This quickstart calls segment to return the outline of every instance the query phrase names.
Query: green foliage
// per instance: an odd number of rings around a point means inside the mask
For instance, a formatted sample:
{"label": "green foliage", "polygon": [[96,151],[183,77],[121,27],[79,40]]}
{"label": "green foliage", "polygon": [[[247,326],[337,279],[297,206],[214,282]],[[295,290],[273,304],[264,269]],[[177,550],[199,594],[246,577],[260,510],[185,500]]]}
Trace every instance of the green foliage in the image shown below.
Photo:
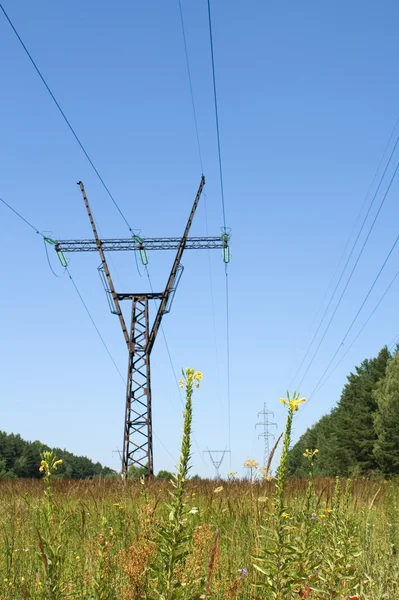
{"label": "green foliage", "polygon": [[174,475],[170,472],[166,470],[160,470],[157,475],[156,478],[158,479],[165,480],[169,480],[173,479]]}
{"label": "green foliage", "polygon": [[143,477],[148,477],[149,470],[148,469],[148,464],[144,467],[139,467],[135,465],[131,464],[129,468],[128,473],[128,478],[131,479],[139,480]]}
{"label": "green foliage", "polygon": [[335,476],[350,477],[370,474],[379,471],[379,466],[374,449],[377,442],[378,433],[374,423],[379,407],[375,394],[376,390],[385,377],[387,366],[393,358],[385,346],[375,359],[365,359],[348,377],[337,406],[329,414],[322,417],[318,422],[305,432],[291,450],[288,463],[290,476],[307,477],[306,461],[303,456],[307,448],[318,448],[320,452],[318,459],[315,463],[315,475],[322,476]]}
{"label": "green foliage", "polygon": [[385,475],[399,474],[399,354],[397,354],[389,361],[386,372],[386,377],[380,381],[376,388],[374,395],[375,400],[378,406],[378,411],[374,415],[376,433],[378,437],[375,444],[374,450],[374,454],[379,466]]}
{"label": "green foliage", "polygon": [[[22,478],[39,478],[40,474],[38,469],[43,451],[50,451],[50,448],[38,441],[32,442],[28,442],[22,439],[20,435],[10,434],[0,431],[0,479],[11,479],[15,477]],[[102,476],[107,477],[115,475],[114,471],[108,467],[104,467],[99,463],[94,463],[86,457],[80,457],[64,450],[56,448],[52,450],[63,462],[57,472],[57,477],[64,477],[70,479],[82,479]]]}

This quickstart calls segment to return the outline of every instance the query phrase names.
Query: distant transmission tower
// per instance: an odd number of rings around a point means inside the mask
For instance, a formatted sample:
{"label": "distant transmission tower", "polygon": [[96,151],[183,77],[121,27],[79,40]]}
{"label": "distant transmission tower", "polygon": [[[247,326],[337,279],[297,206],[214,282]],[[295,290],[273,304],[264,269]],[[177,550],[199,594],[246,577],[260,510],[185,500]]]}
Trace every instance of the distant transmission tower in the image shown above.
{"label": "distant transmission tower", "polygon": [[263,421],[257,423],[254,427],[263,426],[263,431],[259,434],[258,438],[264,437],[264,451],[263,466],[266,467],[269,457],[270,452],[269,443],[269,439],[271,436],[274,440],[274,434],[269,431],[270,426],[277,426],[277,424],[269,420],[270,416],[274,417],[274,413],[266,409],[266,403],[264,403],[263,411],[258,412],[258,418],[263,415]]}
{"label": "distant transmission tower", "polygon": [[[220,479],[220,469],[221,465],[223,462],[225,454],[231,451],[225,450],[210,450],[208,449],[204,451],[204,453],[208,453],[214,466],[215,470],[215,479]],[[218,459],[217,456],[221,456]]]}

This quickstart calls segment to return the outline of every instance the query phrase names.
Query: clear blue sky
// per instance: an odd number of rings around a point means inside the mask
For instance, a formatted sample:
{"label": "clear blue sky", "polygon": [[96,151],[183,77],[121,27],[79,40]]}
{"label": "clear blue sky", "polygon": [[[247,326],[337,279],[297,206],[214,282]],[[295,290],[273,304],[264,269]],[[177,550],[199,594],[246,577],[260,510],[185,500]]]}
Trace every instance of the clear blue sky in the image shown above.
{"label": "clear blue sky", "polygon": [[[314,332],[313,321],[357,217],[399,112],[397,1],[282,2],[213,0],[213,26],[227,220],[233,231],[230,276],[232,469],[240,472],[247,457],[262,458],[262,445],[253,428],[264,402],[274,411],[279,431],[284,426],[280,400]],[[180,236],[201,177],[195,136],[177,1],[129,2],[36,2],[4,0],[3,4],[57,98],[132,226],[141,230],[143,236]],[[118,468],[120,460],[111,452],[122,445],[125,388],[104,350],[67,276],[56,279],[48,268],[42,240],[5,208],[0,207],[0,249],[2,292],[0,299],[1,429],[62,447]],[[128,231],[62,119],[2,14],[0,14],[0,166],[0,195],[37,226],[57,239],[90,237],[91,231],[76,181],[83,180],[102,237],[126,237]],[[171,312],[163,322],[176,372],[187,365],[203,371],[204,381],[195,398],[193,473],[214,474],[208,459],[197,450],[228,446],[224,269],[219,252],[185,253],[184,274]],[[209,234],[219,235],[222,223],[206,2],[182,0],[206,180]],[[299,392],[309,396],[341,340],[398,232],[398,182],[393,186],[335,320]],[[348,372],[364,358],[373,356],[399,332],[396,284],[355,345],[321,391],[295,420],[296,437],[337,401]],[[181,402],[161,335],[152,354],[154,431],[171,455],[177,458],[182,421]],[[122,372],[126,373],[126,352],[118,321],[110,314],[96,268],[100,259],[93,255],[71,255],[70,270]],[[111,265],[119,291],[146,291],[146,278],[138,276],[132,255],[112,256]],[[399,247],[394,253],[352,333],[357,333],[397,268]],[[152,253],[149,268],[156,289],[163,289],[173,255]],[[155,469],[172,469],[174,462],[155,439]],[[204,197],[191,233],[206,234]],[[221,472],[231,470],[227,459]],[[52,254],[54,268],[63,273]],[[213,310],[210,275],[213,282]]]}

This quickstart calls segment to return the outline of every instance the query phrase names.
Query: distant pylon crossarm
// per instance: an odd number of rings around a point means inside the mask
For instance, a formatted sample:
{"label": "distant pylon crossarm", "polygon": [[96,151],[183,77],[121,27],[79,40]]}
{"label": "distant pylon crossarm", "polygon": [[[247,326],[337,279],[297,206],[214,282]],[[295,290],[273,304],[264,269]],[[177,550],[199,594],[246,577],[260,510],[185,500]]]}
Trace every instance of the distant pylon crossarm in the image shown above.
{"label": "distant pylon crossarm", "polygon": [[[226,453],[229,453],[230,451],[226,449],[222,450],[211,450],[207,449],[207,450],[203,452],[208,454],[215,469],[215,479],[220,479],[220,468],[223,462]],[[217,459],[216,456],[220,456]]]}
{"label": "distant pylon crossarm", "polygon": [[[223,236],[189,238],[189,233],[205,182],[203,175],[182,238],[140,238],[136,234],[128,239],[100,239],[97,230],[83,183],[78,183],[81,191],[94,236],[94,240],[73,240],[57,241],[54,248],[58,252],[83,252],[98,251],[101,259],[100,272],[112,313],[118,316],[128,351],[128,366],[122,460],[122,474],[127,477],[130,465],[147,468],[150,476],[154,473],[150,358],[151,352],[164,315],[169,311],[182,271],[181,259],[185,249],[222,249],[224,255],[228,249],[229,239]],[[177,250],[170,274],[163,292],[139,293],[118,293],[115,288],[107,262],[105,252],[110,251],[124,251],[129,250],[139,252],[140,257],[146,256],[146,250],[169,250]],[[120,304],[124,300],[131,300],[131,323],[128,331]],[[160,300],[159,306],[151,328],[150,326],[149,309],[149,300]]]}

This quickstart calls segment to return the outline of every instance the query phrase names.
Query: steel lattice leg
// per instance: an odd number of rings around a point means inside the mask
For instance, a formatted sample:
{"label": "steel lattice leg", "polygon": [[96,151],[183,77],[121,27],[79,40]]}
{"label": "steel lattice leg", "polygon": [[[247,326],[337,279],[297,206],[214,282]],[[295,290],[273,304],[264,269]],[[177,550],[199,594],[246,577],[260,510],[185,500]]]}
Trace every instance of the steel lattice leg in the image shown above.
{"label": "steel lattice leg", "polygon": [[149,331],[148,298],[144,296],[133,297],[132,306],[132,315],[130,333],[130,343],[128,369],[123,454],[123,476],[127,476],[130,464],[140,467],[148,467],[149,475],[153,475],[152,419],[151,410],[150,363],[150,357],[147,350]]}

